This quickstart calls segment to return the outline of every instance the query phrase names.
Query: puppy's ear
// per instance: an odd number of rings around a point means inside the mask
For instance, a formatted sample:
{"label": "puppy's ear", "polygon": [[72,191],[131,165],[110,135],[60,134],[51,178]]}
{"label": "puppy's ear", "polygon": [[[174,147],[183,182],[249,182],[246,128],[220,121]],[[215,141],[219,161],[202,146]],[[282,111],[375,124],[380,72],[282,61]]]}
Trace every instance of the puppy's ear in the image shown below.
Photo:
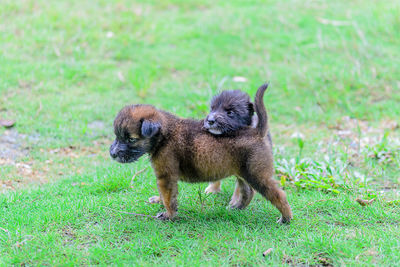
{"label": "puppy's ear", "polygon": [[254,114],[254,107],[253,103],[249,102],[248,104],[248,108],[250,116],[253,116]]}
{"label": "puppy's ear", "polygon": [[157,122],[152,122],[148,120],[143,120],[141,128],[141,134],[145,137],[149,138],[154,136],[155,135],[159,132],[161,127],[159,123]]}

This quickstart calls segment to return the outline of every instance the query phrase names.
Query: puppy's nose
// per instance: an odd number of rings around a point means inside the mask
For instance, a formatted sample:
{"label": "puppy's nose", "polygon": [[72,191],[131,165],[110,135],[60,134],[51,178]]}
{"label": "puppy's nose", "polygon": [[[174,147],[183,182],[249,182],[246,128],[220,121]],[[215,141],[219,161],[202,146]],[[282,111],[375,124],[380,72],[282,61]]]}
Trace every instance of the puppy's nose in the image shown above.
{"label": "puppy's nose", "polygon": [[207,122],[210,126],[214,124],[215,122],[215,118],[213,114],[209,114],[211,115],[207,116]]}
{"label": "puppy's nose", "polygon": [[117,145],[114,143],[113,143],[110,148],[110,155],[113,159],[117,158],[117,151],[118,153]]}
{"label": "puppy's nose", "polygon": [[110,155],[114,160],[117,156],[117,154],[112,152],[110,152]]}
{"label": "puppy's nose", "polygon": [[207,121],[209,125],[213,125],[215,122],[215,120],[213,119],[210,120],[209,118]]}

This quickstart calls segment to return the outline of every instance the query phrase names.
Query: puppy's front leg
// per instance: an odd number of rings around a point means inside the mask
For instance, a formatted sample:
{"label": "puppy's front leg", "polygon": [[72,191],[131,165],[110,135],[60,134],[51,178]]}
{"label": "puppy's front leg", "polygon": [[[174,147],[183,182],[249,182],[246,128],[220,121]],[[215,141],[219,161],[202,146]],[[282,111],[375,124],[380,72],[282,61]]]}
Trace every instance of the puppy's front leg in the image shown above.
{"label": "puppy's front leg", "polygon": [[177,199],[178,189],[177,182],[175,179],[171,179],[171,177],[163,176],[157,178],[157,186],[162,200],[165,208],[166,208],[166,212],[164,212],[157,214],[157,218],[161,220],[171,220],[175,217],[177,210]]}

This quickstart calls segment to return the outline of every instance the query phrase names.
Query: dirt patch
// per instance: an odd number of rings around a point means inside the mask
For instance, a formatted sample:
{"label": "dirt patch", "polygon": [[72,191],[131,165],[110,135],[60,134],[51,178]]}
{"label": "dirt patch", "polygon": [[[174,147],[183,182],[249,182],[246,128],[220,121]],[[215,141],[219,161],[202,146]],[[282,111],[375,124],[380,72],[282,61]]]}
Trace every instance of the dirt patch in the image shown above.
{"label": "dirt patch", "polygon": [[[36,181],[35,182],[39,181],[43,179],[43,177],[39,177],[37,171],[33,170],[31,164],[19,162],[22,158],[26,158],[29,154],[29,150],[26,144],[29,137],[26,135],[18,133],[15,129],[11,129],[6,131],[0,135],[0,167],[4,169],[0,175],[0,192],[11,190],[15,190],[21,186],[24,181],[29,179],[30,182]],[[30,177],[27,179],[23,179],[23,177]],[[8,171],[5,171],[7,167]]]}
{"label": "dirt patch", "polygon": [[333,267],[333,260],[329,258],[327,254],[323,253],[317,253],[314,258],[318,263],[318,264],[314,266],[322,266]]}
{"label": "dirt patch", "polygon": [[[332,129],[335,134],[335,136],[328,141],[333,147],[342,148],[349,156],[350,163],[354,166],[360,166],[365,163],[365,157],[367,157],[375,160],[380,164],[395,164],[400,153],[400,136],[398,132],[399,124],[393,120],[385,120],[380,122],[376,127],[372,127],[368,122],[347,117],[343,117],[337,125],[337,126]],[[327,149],[328,145],[324,147]]]}
{"label": "dirt patch", "polygon": [[[279,133],[279,137],[286,136],[283,140],[283,146],[293,146],[296,142],[292,139],[300,138],[304,140],[307,145],[312,143],[308,140],[318,141],[317,154],[326,154],[335,151],[343,151],[348,154],[352,164],[357,166],[359,162],[364,161],[364,156],[366,155],[371,158],[374,158],[383,163],[390,163],[400,152],[400,123],[394,120],[383,120],[373,126],[370,122],[356,119],[346,116],[341,118],[333,125],[324,126],[324,125],[305,127],[302,124],[294,128],[290,126],[280,125],[274,125],[275,133]],[[323,132],[318,140],[313,139],[313,135],[317,132]],[[279,144],[275,147],[279,148]]]}
{"label": "dirt patch", "polygon": [[34,163],[33,161],[25,162],[17,162],[9,160],[0,159],[0,166],[2,165],[11,167],[12,169],[5,177],[1,177],[0,184],[0,192],[4,192],[10,190],[15,190],[24,186],[29,185],[48,183],[46,178],[47,174],[46,169],[42,168],[37,168],[33,167]]}
{"label": "dirt patch", "polygon": [[[107,139],[97,139],[92,142],[93,146],[77,146],[71,145],[66,147],[62,147],[48,150],[49,153],[64,157],[76,158],[85,157],[91,157],[100,155],[101,156],[108,157],[108,153],[104,153],[105,146],[107,149],[111,142],[113,142]],[[45,150],[41,149],[41,152],[46,152]]]}
{"label": "dirt patch", "polygon": [[[11,130],[7,130],[1,135],[0,136],[0,159],[4,160],[5,161],[15,161],[19,159],[28,155],[28,150],[25,145],[27,137],[26,135],[20,134],[15,130]],[[0,160],[0,164],[1,166],[1,162]]]}
{"label": "dirt patch", "polygon": [[[42,141],[39,137],[34,135],[26,135],[18,133],[15,129],[5,130],[0,136],[0,167],[2,170],[0,174],[0,192],[15,190],[27,186],[38,185],[46,183],[51,179],[58,179],[69,175],[82,173],[83,170],[81,165],[75,163],[100,156],[107,159],[108,155],[106,149],[112,141],[104,138],[95,139],[90,146],[76,146],[72,145],[53,149],[40,149],[41,155],[43,156],[47,155],[47,161],[33,159],[30,153],[30,146]],[[97,130],[102,127],[103,123],[96,123],[90,127]]]}
{"label": "dirt patch", "polygon": [[381,139],[385,132],[395,131],[399,128],[399,124],[393,120],[385,120],[381,121],[378,127],[372,127],[368,122],[345,116],[338,121],[336,125],[331,128],[337,136],[342,140],[346,140],[350,141],[350,147],[355,149],[359,149],[376,143],[377,139]]}
{"label": "dirt patch", "polygon": [[65,246],[71,243],[78,238],[76,232],[71,226],[67,225],[61,230],[61,234],[64,238],[63,242]]}
{"label": "dirt patch", "polygon": [[7,180],[0,180],[0,192],[4,192],[10,190],[15,190],[16,188],[16,184],[15,186],[16,182],[15,181]]}

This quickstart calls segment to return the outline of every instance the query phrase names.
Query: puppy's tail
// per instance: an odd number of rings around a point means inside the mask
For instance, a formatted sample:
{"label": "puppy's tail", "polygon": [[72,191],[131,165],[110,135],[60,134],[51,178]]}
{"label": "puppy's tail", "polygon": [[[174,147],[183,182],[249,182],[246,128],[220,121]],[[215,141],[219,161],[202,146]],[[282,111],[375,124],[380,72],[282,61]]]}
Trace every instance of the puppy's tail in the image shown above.
{"label": "puppy's tail", "polygon": [[268,87],[269,83],[266,83],[261,86],[258,89],[256,93],[255,100],[255,110],[258,117],[258,123],[256,127],[257,131],[258,131],[259,135],[264,136],[266,135],[268,128],[268,119],[266,109],[263,100],[264,93]]}

